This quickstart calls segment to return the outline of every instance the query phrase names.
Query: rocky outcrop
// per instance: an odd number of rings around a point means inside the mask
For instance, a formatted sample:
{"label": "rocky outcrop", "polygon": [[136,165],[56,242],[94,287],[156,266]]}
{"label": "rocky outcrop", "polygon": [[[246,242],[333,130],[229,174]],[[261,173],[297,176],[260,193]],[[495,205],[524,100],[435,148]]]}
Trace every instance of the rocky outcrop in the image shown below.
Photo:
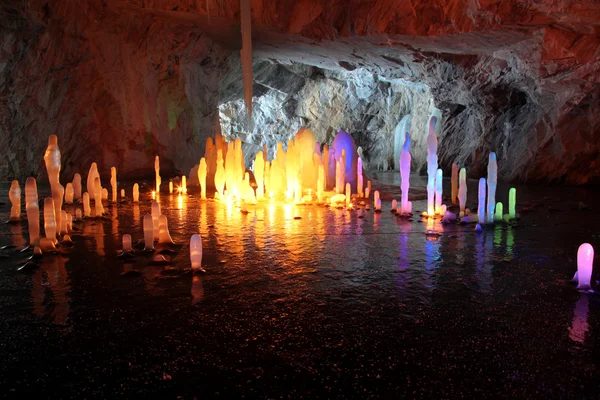
{"label": "rocky outcrop", "polygon": [[333,3],[326,0],[252,0],[253,35],[255,52],[254,117],[263,128],[250,131],[242,122],[239,58],[239,0],[103,0],[35,0],[0,3],[0,156],[9,162],[0,165],[0,180],[43,171],[41,159],[48,135],[56,132],[63,155],[63,176],[86,170],[93,159],[106,170],[116,164],[122,176],[151,175],[153,154],[160,154],[165,173],[188,170],[203,153],[205,138],[219,129],[218,104],[221,108],[226,134],[239,135],[250,147],[288,138],[302,124],[313,128],[320,140],[327,140],[328,130],[346,127],[368,154],[371,168],[392,157],[394,126],[409,112],[414,115],[412,126],[414,142],[413,169],[421,168],[425,130],[421,119],[434,107],[441,109],[445,118],[439,140],[440,163],[447,170],[453,161],[466,166],[474,178],[483,173],[489,150],[498,152],[500,179],[584,183],[600,175],[600,123],[598,115],[600,75],[600,4],[595,0],[543,2],[446,0],[438,1],[353,0]]}

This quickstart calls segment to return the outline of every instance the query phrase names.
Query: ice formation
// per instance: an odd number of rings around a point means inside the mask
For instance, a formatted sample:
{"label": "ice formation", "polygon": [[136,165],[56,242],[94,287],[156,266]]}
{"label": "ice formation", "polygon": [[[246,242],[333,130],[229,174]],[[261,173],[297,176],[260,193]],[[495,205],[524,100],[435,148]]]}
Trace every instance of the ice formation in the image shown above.
{"label": "ice formation", "polygon": [[357,193],[359,198],[363,198],[364,196],[363,187],[364,189],[363,176],[363,167],[362,158],[358,156],[357,165]]}
{"label": "ice formation", "polygon": [[459,173],[459,187],[458,194],[460,214],[464,214],[465,210],[467,194],[466,173],[466,169],[462,168]]}
{"label": "ice formation", "polygon": [[395,170],[401,170],[401,156],[405,146],[406,142],[406,134],[410,131],[412,120],[412,116],[409,114],[403,117],[396,127],[394,133],[394,163],[399,163],[395,165]]}
{"label": "ice formation", "polygon": [[157,154],[155,157],[155,162],[154,166],[155,170],[156,188],[156,193],[160,193],[160,186],[162,181],[160,175],[160,162],[159,157]]}
{"label": "ice formation", "polygon": [[52,197],[54,202],[55,212],[55,222],[58,231],[60,229],[62,222],[62,213],[61,213],[64,196],[64,190],[63,186],[57,183],[54,190],[52,192]]}
{"label": "ice formation", "polygon": [[171,179],[169,182],[169,193],[172,194],[173,192],[173,183]]}
{"label": "ice formation", "polygon": [[195,234],[191,237],[190,244],[190,258],[192,270],[201,270],[202,258],[203,251],[202,246],[202,241],[200,235]]}
{"label": "ice formation", "polygon": [[108,200],[108,190],[106,188],[102,188],[102,192],[101,190],[102,196],[101,194],[102,200]]}
{"label": "ice formation", "polygon": [[133,192],[132,196],[133,198],[133,202],[139,202],[139,186],[136,182],[133,186]]}
{"label": "ice formation", "polygon": [[89,218],[91,215],[90,196],[88,192],[84,192],[86,193],[83,193],[83,204],[84,216]]}
{"label": "ice formation", "polygon": [[19,185],[18,180],[13,180],[10,187],[9,192],[9,198],[12,205],[11,208],[9,220],[12,221],[19,221],[21,217],[21,189]]}
{"label": "ice formation", "polygon": [[48,146],[45,153],[44,158],[45,164],[47,171],[51,189],[51,193],[58,189],[59,182],[59,177],[61,166],[61,154],[58,145],[58,140],[56,135],[50,135],[48,142]]}
{"label": "ice formation", "polygon": [[40,227],[40,214],[39,209],[37,187],[35,178],[30,177],[26,180],[25,189],[26,211],[28,222],[30,241],[30,246],[35,246],[39,243]]}
{"label": "ice formation", "polygon": [[381,211],[381,203],[379,191],[375,191],[374,194],[374,209],[377,211]]}
{"label": "ice formation", "polygon": [[65,204],[73,204],[74,200],[74,191],[73,184],[68,182],[65,188]]}
{"label": "ice formation", "polygon": [[594,254],[594,250],[591,244],[587,243],[583,243],[579,248],[577,254],[577,273],[576,275],[578,284],[577,289],[580,290],[591,290],[591,281],[593,266]]}
{"label": "ice formation", "polygon": [[54,200],[50,197],[44,198],[44,228],[46,237],[56,243],[57,229],[55,215],[55,209]]}
{"label": "ice formation", "polygon": [[487,192],[487,223],[494,223],[494,210],[496,202],[495,200],[495,196],[497,184],[497,164],[496,155],[493,151],[489,155],[488,167]]}
{"label": "ice formation", "polygon": [[215,178],[215,184],[216,190],[219,194],[222,198],[224,194],[224,188],[226,176],[225,175],[223,155],[223,152],[220,148],[217,152],[217,156]]}
{"label": "ice formation", "polygon": [[[82,214],[82,210],[80,209],[76,209],[75,214],[75,219],[77,220],[81,220],[83,215]],[[88,210],[89,208],[89,195],[88,197]]]}
{"label": "ice formation", "polygon": [[144,250],[149,251],[154,249],[154,230],[153,219],[152,215],[148,214],[143,216],[143,224],[144,240],[145,246]]}
{"label": "ice formation", "polygon": [[159,233],[158,240],[159,244],[174,244],[174,243],[170,235],[168,228],[168,223],[167,219],[165,215],[160,215],[159,220],[158,218],[159,229]]}
{"label": "ice formation", "polygon": [[437,150],[438,145],[436,133],[436,129],[437,117],[431,116],[429,124],[429,129],[427,139],[427,172],[428,176],[427,187],[427,215],[432,217],[435,213],[434,201],[435,183],[438,165]]}
{"label": "ice formation", "polygon": [[184,174],[181,178],[181,191],[183,194],[187,194],[187,186],[186,177]]}
{"label": "ice formation", "polygon": [[396,211],[398,207],[397,204],[397,200],[393,199],[392,202],[392,206],[391,204],[392,211]]}
{"label": "ice formation", "polygon": [[201,199],[206,199],[206,195],[207,189],[206,185],[207,183],[207,167],[206,160],[203,156],[200,161],[198,171],[198,176],[199,182],[201,189]]}
{"label": "ice formation", "polygon": [[159,218],[161,214],[161,208],[159,203],[155,201],[154,201],[151,206],[151,214],[153,222],[153,236],[155,240],[158,240],[159,236]]}
{"label": "ice formation", "polygon": [[112,202],[116,203],[117,201],[117,174],[116,167],[111,167],[111,177],[110,182],[112,190]]}
{"label": "ice formation", "polygon": [[60,234],[63,234],[68,233],[68,217],[66,211],[62,210],[61,212],[60,210],[61,215],[60,224]]}
{"label": "ice formation", "polygon": [[496,205],[495,209],[495,213],[494,220],[497,221],[502,221],[503,219],[503,203],[501,202],[497,202]]}
{"label": "ice formation", "polygon": [[509,191],[509,219],[515,219],[516,217],[516,188],[511,188]]}
{"label": "ice formation", "polygon": [[82,189],[81,176],[79,173],[75,173],[72,183],[74,195],[74,200],[78,201],[81,200],[82,196]]}
{"label": "ice formation", "polygon": [[102,189],[99,177],[95,177],[97,178],[94,178],[94,187],[95,209],[95,216],[97,217],[101,217],[104,211],[103,209],[102,200]]}
{"label": "ice formation", "polygon": [[132,243],[132,239],[130,234],[124,234],[122,237],[122,243],[123,251],[126,252],[132,252],[133,250]]}
{"label": "ice formation", "polygon": [[[56,239],[53,240],[48,238],[41,238],[39,241],[39,247],[42,253],[51,253],[56,251],[55,243],[57,243]],[[34,252],[35,254],[35,249]]]}
{"label": "ice formation", "polygon": [[485,203],[486,197],[486,179],[481,177],[479,181],[478,194],[478,219],[479,223],[484,223],[485,221],[486,201]]}
{"label": "ice formation", "polygon": [[351,187],[350,183],[346,183],[345,191],[346,201],[346,206],[348,207],[351,203]]}
{"label": "ice formation", "polygon": [[458,165],[455,163],[452,164],[451,181],[451,203],[454,205],[458,204],[458,176],[459,174]]}
{"label": "ice formation", "polygon": [[411,156],[410,151],[410,136],[408,132],[406,132],[403,146],[399,162],[400,166],[401,184],[401,205],[402,215],[406,215],[410,213],[408,210],[408,196],[410,185]]}
{"label": "ice formation", "polygon": [[437,169],[436,177],[435,182],[435,214],[443,215],[442,208],[443,183],[443,173],[442,169]]}
{"label": "ice formation", "polygon": [[121,189],[120,193],[121,199],[125,199],[126,195],[125,197],[125,190],[123,189]]}
{"label": "ice formation", "polygon": [[87,192],[89,193],[90,199],[95,201],[95,179],[100,177],[99,176],[98,169],[97,170],[97,165],[94,161],[90,167],[88,174],[87,183],[86,181]]}
{"label": "ice formation", "polygon": [[331,147],[335,150],[335,156],[337,157],[337,161],[342,161],[341,170],[343,173],[344,181],[341,182],[342,191],[347,181],[354,189],[356,186],[357,162],[357,149],[353,137],[341,129],[335,137]]}
{"label": "ice formation", "polygon": [[242,41],[242,48],[240,52],[244,93],[244,98],[248,119],[248,129],[252,131],[252,108],[253,86],[252,57],[251,17],[251,0],[240,0],[240,12]]}
{"label": "ice formation", "polygon": [[371,182],[369,179],[367,182],[367,188],[365,190],[365,197],[367,200],[370,196],[371,186]]}

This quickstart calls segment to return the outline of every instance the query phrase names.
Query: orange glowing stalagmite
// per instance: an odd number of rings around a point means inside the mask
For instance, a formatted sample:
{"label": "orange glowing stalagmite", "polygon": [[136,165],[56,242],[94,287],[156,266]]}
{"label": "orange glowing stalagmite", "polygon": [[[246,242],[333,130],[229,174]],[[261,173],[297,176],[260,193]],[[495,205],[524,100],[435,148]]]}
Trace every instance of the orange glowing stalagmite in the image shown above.
{"label": "orange glowing stalagmite", "polygon": [[35,178],[29,177],[26,182],[25,187],[26,210],[28,222],[30,241],[30,245],[35,246],[38,244],[40,235],[40,213],[39,209],[37,187]]}
{"label": "orange glowing stalagmite", "polygon": [[117,201],[117,174],[116,167],[111,167],[111,177],[110,181],[112,190],[112,202],[116,203]]}
{"label": "orange glowing stalagmite", "polygon": [[154,167],[155,169],[156,189],[155,188],[157,194],[158,193],[160,192],[160,186],[162,182],[160,174],[160,162],[158,154],[155,158],[155,163]]}
{"label": "orange glowing stalagmite", "polygon": [[95,209],[95,217],[101,217],[104,211],[102,203],[102,189],[99,176],[94,179],[94,187]]}
{"label": "orange glowing stalagmite", "polygon": [[56,237],[57,233],[57,229],[55,215],[55,209],[54,200],[50,197],[44,198],[44,227],[46,238],[50,239],[53,243],[57,243]]}
{"label": "orange glowing stalagmite", "polygon": [[73,184],[68,182],[65,188],[65,204],[73,204],[74,200],[74,191]]}
{"label": "orange glowing stalagmite", "polygon": [[21,218],[21,190],[19,185],[18,180],[13,180],[10,187],[9,192],[9,198],[11,202],[12,206],[11,208],[9,220],[12,221],[19,221]]}
{"label": "orange glowing stalagmite", "polygon": [[226,179],[226,175],[223,164],[223,153],[221,149],[218,149],[217,154],[217,163],[214,181],[216,190],[220,197],[222,198],[224,193],[224,187]]}
{"label": "orange glowing stalagmite", "polygon": [[259,151],[256,156],[254,166],[254,174],[256,182],[257,187],[256,192],[256,197],[259,202],[264,198],[265,183],[264,185],[265,169],[265,162],[263,156],[263,152]]}
{"label": "orange glowing stalagmite", "polygon": [[206,188],[207,182],[207,166],[206,159],[202,158],[200,161],[199,165],[198,174],[199,183],[201,188],[201,199],[205,200],[206,198],[207,186]]}
{"label": "orange glowing stalagmite", "polygon": [[84,192],[86,193],[83,193],[83,203],[84,217],[88,217],[87,218],[91,217],[91,216],[90,196],[88,192]]}

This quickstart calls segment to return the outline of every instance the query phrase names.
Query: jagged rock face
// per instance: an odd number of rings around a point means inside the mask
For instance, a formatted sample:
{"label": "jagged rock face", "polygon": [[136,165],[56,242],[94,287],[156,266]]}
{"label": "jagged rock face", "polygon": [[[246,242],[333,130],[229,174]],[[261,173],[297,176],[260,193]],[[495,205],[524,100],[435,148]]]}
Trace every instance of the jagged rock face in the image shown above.
{"label": "jagged rock face", "polygon": [[[0,156],[9,162],[0,165],[0,179],[21,178],[43,170],[41,159],[48,135],[56,132],[63,155],[63,181],[96,160],[103,171],[116,164],[121,176],[152,175],[153,154],[159,154],[166,170],[188,171],[203,153],[205,138],[219,130],[218,105],[228,103],[229,120],[223,123],[254,148],[261,143],[287,139],[303,123],[325,138],[329,129],[345,126],[368,152],[371,167],[389,159],[394,127],[408,111],[418,116],[413,122],[413,170],[421,167],[421,135],[425,135],[422,118],[434,105],[445,115],[439,141],[440,163],[447,171],[453,161],[466,166],[474,178],[484,173],[489,150],[498,153],[500,178],[585,183],[600,174],[599,134],[600,33],[600,4],[595,0],[546,2],[445,0],[437,1],[354,0],[334,3],[326,0],[252,0],[253,32],[255,55],[255,121],[270,123],[262,132],[245,128],[234,113],[242,96],[239,63],[239,0],[103,0],[35,0],[1,3],[0,50]],[[344,97],[354,105],[339,112]],[[277,111],[272,106],[280,101],[286,106]],[[347,115],[356,110],[364,116]]]}

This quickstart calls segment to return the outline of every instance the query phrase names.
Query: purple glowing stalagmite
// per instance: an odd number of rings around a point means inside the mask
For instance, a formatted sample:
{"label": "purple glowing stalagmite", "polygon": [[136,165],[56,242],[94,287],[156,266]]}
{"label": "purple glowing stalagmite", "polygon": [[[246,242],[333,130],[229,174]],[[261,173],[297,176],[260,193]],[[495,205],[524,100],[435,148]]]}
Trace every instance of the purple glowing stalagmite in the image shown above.
{"label": "purple glowing stalagmite", "polygon": [[409,194],[410,182],[411,156],[409,151],[410,147],[410,136],[407,131],[405,134],[405,140],[403,146],[402,151],[399,162],[400,163],[401,185],[401,214],[406,215],[410,213],[409,209],[408,192]]}

